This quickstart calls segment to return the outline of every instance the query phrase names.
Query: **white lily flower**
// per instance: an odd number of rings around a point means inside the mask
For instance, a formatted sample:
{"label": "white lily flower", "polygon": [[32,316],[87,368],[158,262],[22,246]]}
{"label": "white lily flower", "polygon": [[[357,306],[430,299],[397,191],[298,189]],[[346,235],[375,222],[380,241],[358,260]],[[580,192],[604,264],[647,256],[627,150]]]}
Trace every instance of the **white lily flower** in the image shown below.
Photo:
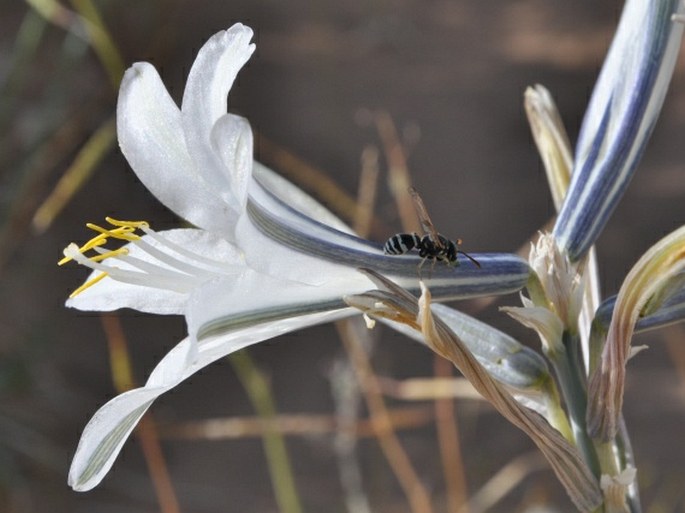
{"label": "white lily flower", "polygon": [[[81,492],[95,487],[110,469],[127,437],[155,399],[205,366],[243,347],[307,326],[336,319],[356,313],[343,302],[343,296],[361,293],[373,285],[357,268],[363,265],[380,269],[411,290],[418,290],[417,258],[384,256],[379,245],[354,237],[342,222],[303,192],[252,160],[252,134],[247,120],[227,113],[227,96],[237,74],[253,52],[252,31],[239,23],[209,39],[200,51],[189,75],[180,110],[171,99],[154,67],[145,63],[134,64],[126,73],[121,85],[117,113],[118,135],[122,151],[140,179],[165,206],[197,227],[156,232],[146,222],[109,220],[111,228],[88,225],[99,234],[83,246],[69,245],[64,261],[73,260],[94,270],[90,277],[69,299],[67,305],[82,310],[108,311],[126,307],[152,313],[185,315],[190,334],[161,360],[143,387],[121,394],[104,405],[87,424],[70,468],[69,485]],[[466,262],[457,270],[438,265],[429,281],[436,297],[442,299],[507,293],[519,290],[529,278],[528,264],[513,254],[477,254],[482,270]],[[128,242],[114,251],[103,248],[113,238]]]}

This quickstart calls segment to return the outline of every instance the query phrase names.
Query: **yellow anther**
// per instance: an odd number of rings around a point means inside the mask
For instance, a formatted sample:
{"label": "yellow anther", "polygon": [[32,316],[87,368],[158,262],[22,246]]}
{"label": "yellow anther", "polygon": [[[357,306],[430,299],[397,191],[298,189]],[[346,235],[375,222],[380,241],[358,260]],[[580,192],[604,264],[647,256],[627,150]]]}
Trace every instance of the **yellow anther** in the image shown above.
{"label": "yellow anther", "polygon": [[83,284],[72,292],[69,297],[73,298],[75,297],[84,291],[97,283],[106,277],[109,273],[103,272],[94,278],[90,280]]}
{"label": "yellow anther", "polygon": [[[83,254],[92,249],[96,247],[102,246],[107,243],[108,236],[104,234],[100,234],[89,241],[82,246],[77,249],[79,253]],[[58,263],[58,267],[65,264],[74,259],[70,256],[64,256]]]}
{"label": "yellow anther", "polygon": [[120,227],[110,230],[106,229],[92,223],[87,223],[87,227],[92,230],[97,232],[105,236],[105,238],[109,237],[122,240],[131,241],[135,241],[140,240],[141,237],[135,234],[135,227],[125,226]]}
{"label": "yellow anther", "polygon": [[87,251],[96,247],[104,245],[107,242],[108,236],[104,234],[100,234],[89,241],[79,248],[79,252],[83,254]]}
{"label": "yellow anther", "polygon": [[106,221],[112,225],[119,227],[130,227],[136,229],[149,227],[149,223],[146,221],[127,221],[117,220],[110,217],[105,217]]}
{"label": "yellow anther", "polygon": [[[64,251],[70,255],[65,255],[58,263],[60,266],[74,259],[76,251],[82,255],[96,248],[104,246],[110,238],[132,242],[140,240],[142,237],[134,232],[138,230],[145,231],[150,225],[145,221],[122,221],[114,219],[110,217],[106,217],[106,221],[114,228],[108,229],[92,223],[87,223],[86,226],[98,234],[80,247],[78,247],[74,244],[70,244]],[[91,262],[96,263],[101,262],[109,258],[116,257],[129,254],[129,250],[126,246],[113,250],[107,250],[103,248],[100,252],[87,258]],[[109,274],[106,272],[102,272],[95,277],[82,285],[70,294],[70,298],[77,296],[85,290],[96,284]]]}
{"label": "yellow anther", "polygon": [[118,249],[110,251],[90,257],[89,256],[89,260],[95,262],[99,262],[111,257],[115,257],[121,255],[128,255],[129,251],[127,248],[123,247]]}

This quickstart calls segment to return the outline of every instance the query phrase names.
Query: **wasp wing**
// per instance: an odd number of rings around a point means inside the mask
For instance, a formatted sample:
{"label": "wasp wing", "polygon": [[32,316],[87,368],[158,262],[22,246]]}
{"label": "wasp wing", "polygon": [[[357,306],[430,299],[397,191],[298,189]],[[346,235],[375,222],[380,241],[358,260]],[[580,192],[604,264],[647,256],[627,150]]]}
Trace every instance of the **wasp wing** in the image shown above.
{"label": "wasp wing", "polygon": [[437,249],[442,250],[446,249],[428,214],[427,210],[418,192],[414,187],[410,187],[408,191],[411,196],[418,217],[424,231],[430,238]]}

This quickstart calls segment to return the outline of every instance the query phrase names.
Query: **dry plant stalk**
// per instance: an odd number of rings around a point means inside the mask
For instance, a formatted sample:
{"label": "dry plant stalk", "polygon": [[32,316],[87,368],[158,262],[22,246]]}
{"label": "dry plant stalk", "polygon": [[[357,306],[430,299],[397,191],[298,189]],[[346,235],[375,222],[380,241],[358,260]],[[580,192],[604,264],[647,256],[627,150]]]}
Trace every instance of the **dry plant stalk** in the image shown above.
{"label": "dry plant stalk", "polygon": [[430,307],[431,297],[429,291],[422,282],[422,294],[419,300],[393,283],[372,270],[361,270],[374,281],[379,288],[360,295],[347,297],[348,304],[361,310],[370,317],[391,320],[405,324],[421,332],[428,346],[437,353],[452,362],[481,395],[492,404],[495,409],[513,424],[527,434],[544,455],[579,511],[592,511],[601,505],[603,498],[597,480],[582,459],[577,449],[573,446],[539,414],[519,404],[503,385],[496,382],[468,350],[463,343],[439,318],[432,315]]}

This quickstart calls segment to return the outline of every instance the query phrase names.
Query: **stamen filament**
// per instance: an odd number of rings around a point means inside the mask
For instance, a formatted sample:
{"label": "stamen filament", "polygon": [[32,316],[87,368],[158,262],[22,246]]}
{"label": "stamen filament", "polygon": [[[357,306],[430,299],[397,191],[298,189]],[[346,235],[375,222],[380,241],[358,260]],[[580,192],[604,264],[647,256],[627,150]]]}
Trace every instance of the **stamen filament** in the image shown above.
{"label": "stamen filament", "polygon": [[[179,271],[189,275],[203,275],[216,274],[211,271],[209,271],[183,261],[159,250],[144,240],[140,239],[136,245],[155,258]],[[161,238],[163,242],[166,246],[167,241]]]}
{"label": "stamen filament", "polygon": [[200,264],[205,264],[210,267],[222,271],[230,270],[232,266],[203,256],[188,250],[160,235],[149,227],[141,227],[141,229],[144,233],[155,241],[163,245],[168,247],[181,256],[185,257],[189,260],[193,260]]}
{"label": "stamen filament", "polygon": [[[229,272],[231,267],[193,252],[154,232],[146,221],[121,221],[106,216],[106,220],[113,228],[109,229],[90,222],[85,225],[98,234],[80,247],[73,243],[64,250],[64,258],[57,264],[62,265],[72,260],[101,273],[72,292],[71,299],[108,276],[114,280],[132,284],[169,290],[181,293],[185,293],[196,285],[221,273]],[[130,255],[131,246],[127,244],[117,249],[111,250],[104,247],[109,239],[123,240],[133,244],[153,258],[141,258]],[[110,259],[114,259],[125,263],[124,268],[114,265],[101,263]],[[93,256],[84,255],[89,251],[93,251],[97,254]],[[143,234],[137,235],[139,229]]]}
{"label": "stamen filament", "polygon": [[[196,280],[193,275],[184,273],[174,269],[169,269],[133,256],[129,256],[127,252],[125,260],[127,264],[140,270],[150,276],[154,276],[171,280],[192,282]],[[118,259],[119,255],[115,255],[112,258]]]}
{"label": "stamen filament", "polygon": [[[192,283],[190,277],[178,273],[170,274],[171,273],[161,274],[161,268],[155,268],[155,274],[144,272],[133,271],[113,266],[108,266],[91,260],[77,252],[77,248],[74,244],[65,249],[65,253],[70,253],[74,260],[78,263],[94,270],[98,270],[109,275],[109,277],[117,281],[138,285],[160,288],[182,293],[187,292],[189,287]],[[126,257],[128,263],[131,257]]]}

